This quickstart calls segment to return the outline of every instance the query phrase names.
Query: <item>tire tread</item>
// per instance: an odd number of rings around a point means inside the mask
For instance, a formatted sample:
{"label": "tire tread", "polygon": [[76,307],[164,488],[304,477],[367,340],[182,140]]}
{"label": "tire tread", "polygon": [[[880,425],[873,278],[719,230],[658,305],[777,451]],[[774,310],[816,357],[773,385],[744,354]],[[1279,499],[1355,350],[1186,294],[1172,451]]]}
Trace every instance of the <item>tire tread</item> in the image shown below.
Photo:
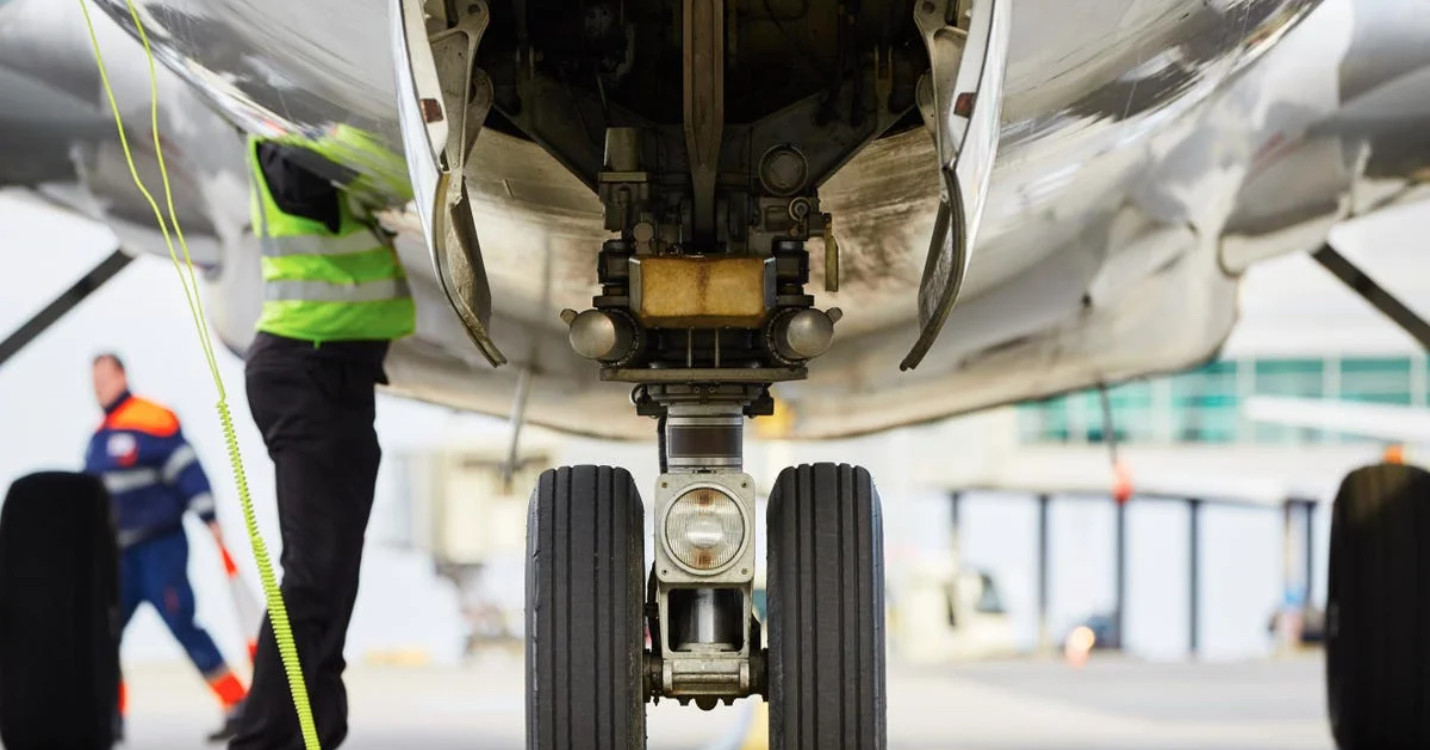
{"label": "tire tread", "polygon": [[886,746],[886,716],[882,518],[879,499],[868,472],[860,467],[824,463],[785,469],[779,476],[768,506],[769,551],[770,747],[774,750],[883,750]]}
{"label": "tire tread", "polygon": [[638,750],[645,746],[643,673],[644,669],[644,635],[642,626],[643,508],[633,480],[625,469],[577,465],[543,472],[529,506],[527,578],[528,624],[527,647],[527,747],[531,750]]}
{"label": "tire tread", "polygon": [[1430,543],[1430,472],[1408,466],[1384,464],[1355,470],[1342,483],[1333,508],[1330,571],[1328,582],[1327,686],[1333,733],[1341,750],[1394,750],[1430,747],[1430,640],[1423,635],[1430,630],[1430,552],[1420,550],[1421,543]]}
{"label": "tire tread", "polygon": [[119,679],[119,591],[118,554],[108,494],[97,478],[81,474],[50,472],[25,476],[10,486],[0,518],[0,742],[13,750],[43,750],[47,748],[98,750],[111,747],[115,740]]}

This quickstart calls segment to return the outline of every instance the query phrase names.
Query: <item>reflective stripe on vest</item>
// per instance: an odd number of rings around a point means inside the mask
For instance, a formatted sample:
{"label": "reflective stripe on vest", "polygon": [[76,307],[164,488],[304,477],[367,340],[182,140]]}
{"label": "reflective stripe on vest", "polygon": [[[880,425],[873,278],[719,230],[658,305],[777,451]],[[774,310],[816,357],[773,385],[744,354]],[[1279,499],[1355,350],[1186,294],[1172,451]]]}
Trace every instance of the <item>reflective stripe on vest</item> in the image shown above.
{"label": "reflective stripe on vest", "polygon": [[269,242],[263,242],[263,254],[268,257],[282,257],[298,255],[327,256],[365,252],[381,245],[370,232],[361,231],[343,236],[323,236],[301,235],[277,237],[271,237]]}
{"label": "reflective stripe on vest", "polygon": [[385,279],[350,285],[334,284],[322,281],[270,281],[265,284],[265,301],[354,302],[370,302],[405,298],[411,295],[406,279]]}
{"label": "reflective stripe on vest", "polygon": [[197,456],[193,448],[186,443],[174,451],[161,469],[161,475],[164,482],[172,484],[177,481],[181,473],[191,465],[197,462]]}
{"label": "reflective stripe on vest", "polygon": [[200,515],[212,513],[216,510],[216,503],[212,493],[202,493],[193,497],[189,502],[188,510]]}
{"label": "reflective stripe on vest", "polygon": [[121,494],[158,485],[161,481],[161,476],[159,470],[148,467],[107,472],[102,475],[102,480],[108,492],[112,494]]}

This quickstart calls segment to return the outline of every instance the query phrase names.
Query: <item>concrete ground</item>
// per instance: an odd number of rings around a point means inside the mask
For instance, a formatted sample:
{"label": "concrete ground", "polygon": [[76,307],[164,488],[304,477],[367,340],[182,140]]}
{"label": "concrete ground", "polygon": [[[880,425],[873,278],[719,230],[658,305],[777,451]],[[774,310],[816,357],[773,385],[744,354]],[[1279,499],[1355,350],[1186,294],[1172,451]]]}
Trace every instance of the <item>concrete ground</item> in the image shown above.
{"label": "concrete ground", "polygon": [[[891,750],[1332,750],[1323,710],[1320,660],[1308,659],[1229,665],[1163,665],[1116,659],[1097,660],[1079,671],[1057,662],[1000,662],[937,667],[892,666],[890,673],[889,732]],[[360,666],[351,670],[352,733],[345,750],[477,750],[523,750],[522,666],[518,655],[493,654],[470,668],[454,669]],[[195,676],[182,666],[129,669],[131,712],[128,747],[143,750],[194,750],[217,721],[217,711]],[[749,707],[706,713],[665,702],[649,711],[650,750],[694,750],[737,746]]]}

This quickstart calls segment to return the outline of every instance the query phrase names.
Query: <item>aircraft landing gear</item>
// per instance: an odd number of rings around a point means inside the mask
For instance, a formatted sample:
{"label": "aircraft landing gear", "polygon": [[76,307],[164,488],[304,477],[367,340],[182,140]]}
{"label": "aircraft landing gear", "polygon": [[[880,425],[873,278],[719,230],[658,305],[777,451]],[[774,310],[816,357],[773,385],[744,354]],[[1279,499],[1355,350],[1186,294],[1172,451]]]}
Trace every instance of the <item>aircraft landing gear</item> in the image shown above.
{"label": "aircraft landing gear", "polygon": [[[779,750],[883,750],[886,742],[882,523],[878,497],[867,470],[846,465],[816,464],[783,470],[769,499],[768,650],[753,607],[755,568],[755,482],[741,470],[741,436],[745,407],[731,394],[763,394],[763,388],[727,386],[650,387],[646,394],[664,410],[666,472],[658,478],[655,496],[655,558],[643,598],[642,503],[628,471],[586,466],[546,471],[533,495],[529,517],[527,579],[527,747],[531,750],[632,750],[645,747],[644,702],[671,698],[709,710],[745,696],[764,695],[771,705],[770,747]],[[653,644],[648,652],[643,647],[642,612]]]}
{"label": "aircraft landing gear", "polygon": [[[869,49],[874,65],[857,65],[846,84],[737,124],[725,122],[726,14],[724,0],[685,0],[681,9],[683,123],[678,128],[632,115],[606,127],[604,148],[589,161],[611,237],[595,257],[600,290],[590,309],[562,311],[573,350],[599,364],[602,381],[631,383],[637,413],[661,420],[661,473],[653,493],[654,553],[641,609],[642,546],[627,546],[640,532],[641,502],[623,470],[580,467],[546,475],[533,498],[528,564],[528,748],[543,750],[622,750],[644,746],[642,700],[674,699],[706,709],[758,694],[771,700],[771,747],[781,750],[881,750],[885,746],[884,647],[881,522],[877,495],[865,470],[824,464],[786,470],[769,500],[769,624],[755,619],[756,481],[743,471],[743,421],[773,412],[772,384],[805,379],[808,366],[830,348],[842,311],[814,307],[809,242],[823,245],[825,290],[839,289],[838,250],[831,217],[820,206],[819,186],[864,146],[914,111],[917,83],[887,50]],[[984,65],[980,46],[946,43],[931,75],[933,108],[944,99],[955,117],[956,57],[967,45]],[[517,85],[525,106],[512,121],[527,129],[572,118],[534,117],[542,103],[533,78]],[[970,32],[948,24],[957,15],[950,1],[922,23],[940,38],[963,40]],[[991,1],[971,20],[981,37],[992,37]],[[652,646],[645,654],[634,644],[642,610]],[[902,69],[909,97],[890,96]],[[938,138],[948,155],[961,140],[956,134]],[[572,154],[590,146],[589,132],[581,132]],[[968,110],[978,98],[971,89],[963,100]],[[528,78],[541,66],[522,64]]]}

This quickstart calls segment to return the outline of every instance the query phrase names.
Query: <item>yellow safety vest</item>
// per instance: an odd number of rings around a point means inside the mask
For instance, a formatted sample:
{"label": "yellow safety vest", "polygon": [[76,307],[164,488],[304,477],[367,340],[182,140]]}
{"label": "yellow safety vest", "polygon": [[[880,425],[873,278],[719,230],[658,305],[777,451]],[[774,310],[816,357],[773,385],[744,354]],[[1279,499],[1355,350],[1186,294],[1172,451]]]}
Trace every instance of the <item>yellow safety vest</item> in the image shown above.
{"label": "yellow safety vest", "polygon": [[367,210],[350,204],[348,191],[339,189],[340,227],[333,233],[325,223],[284,213],[273,199],[257,160],[258,138],[252,138],[248,150],[253,186],[253,225],[262,242],[262,273],[265,294],[257,330],[316,343],[345,340],[391,340],[409,335],[415,331],[415,308],[403,267],[389,238],[378,230]]}

